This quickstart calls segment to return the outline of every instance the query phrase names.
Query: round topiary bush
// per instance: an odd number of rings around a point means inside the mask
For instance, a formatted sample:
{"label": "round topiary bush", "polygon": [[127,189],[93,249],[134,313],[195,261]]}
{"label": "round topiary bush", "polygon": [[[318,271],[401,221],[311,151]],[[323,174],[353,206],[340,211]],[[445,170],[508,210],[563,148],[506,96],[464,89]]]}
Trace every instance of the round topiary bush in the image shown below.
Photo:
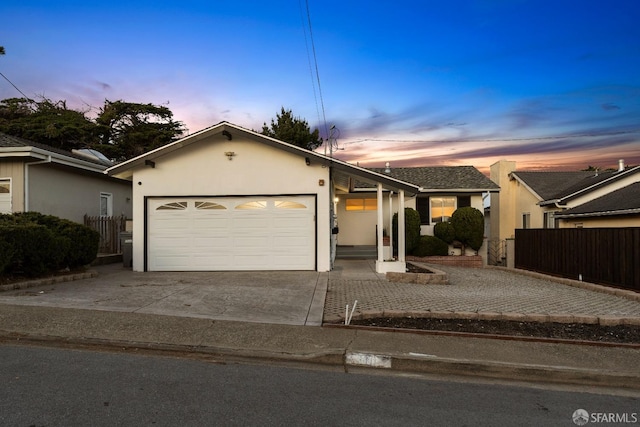
{"label": "round topiary bush", "polygon": [[434,229],[434,236],[437,237],[450,245],[455,239],[455,230],[449,221],[445,222],[440,222],[435,224]]}
{"label": "round topiary bush", "polygon": [[[481,248],[484,238],[484,215],[478,209],[471,207],[464,207],[456,210],[453,214],[450,221],[455,231],[455,239],[459,241],[465,246],[468,246],[477,251]],[[464,246],[463,248],[462,254],[464,254]]]}
{"label": "round topiary bush", "polygon": [[420,257],[433,256],[444,256],[448,255],[448,249],[449,247],[447,243],[439,238],[438,237],[425,235],[420,237],[419,243],[415,250],[414,249],[413,255]]}

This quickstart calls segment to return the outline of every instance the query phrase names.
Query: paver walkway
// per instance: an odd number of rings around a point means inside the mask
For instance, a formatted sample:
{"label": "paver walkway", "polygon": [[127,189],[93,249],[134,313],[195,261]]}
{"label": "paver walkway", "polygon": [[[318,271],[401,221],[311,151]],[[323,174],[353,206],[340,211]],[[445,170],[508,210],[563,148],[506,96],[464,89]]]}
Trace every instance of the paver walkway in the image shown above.
{"label": "paver walkway", "polygon": [[[435,267],[449,274],[450,285],[423,285],[389,282],[381,275],[374,273],[374,261],[367,261],[338,260],[334,270],[330,272],[323,319],[329,322],[344,318],[346,304],[352,306],[357,299],[357,304],[354,316],[364,312],[392,310],[403,311],[458,311],[561,315],[614,316],[640,317],[640,303],[621,297],[573,287],[549,280],[544,280],[498,269],[487,268],[483,269],[443,266],[439,265]],[[361,270],[360,276],[347,271]]]}

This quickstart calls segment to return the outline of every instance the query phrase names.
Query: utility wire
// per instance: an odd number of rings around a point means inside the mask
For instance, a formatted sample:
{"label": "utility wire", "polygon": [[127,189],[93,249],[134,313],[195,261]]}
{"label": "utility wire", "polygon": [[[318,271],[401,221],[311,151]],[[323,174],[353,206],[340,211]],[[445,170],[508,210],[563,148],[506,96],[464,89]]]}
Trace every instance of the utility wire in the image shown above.
{"label": "utility wire", "polygon": [[303,32],[305,42],[305,46],[307,54],[307,57],[313,92],[314,100],[316,111],[318,123],[321,124],[322,122],[316,89],[315,83],[315,79],[308,41],[306,27],[305,18],[302,5],[301,0],[299,0],[300,15]]}
{"label": "utility wire", "polygon": [[26,99],[30,102],[35,102],[31,99],[26,95],[10,80],[2,73],[0,71],[0,76],[1,76],[10,84]]}
{"label": "utility wire", "polygon": [[367,142],[373,142],[424,143],[449,143],[453,142],[457,143],[476,142],[512,142],[523,141],[546,140],[567,139],[581,137],[590,137],[613,136],[629,134],[640,133],[640,129],[637,130],[605,132],[601,133],[591,133],[564,135],[555,136],[511,138],[477,139],[470,138],[466,139],[440,140],[414,140],[392,139],[385,139],[365,138],[353,141],[342,143],[345,145]]}
{"label": "utility wire", "polygon": [[324,125],[325,134],[328,139],[329,135],[326,119],[325,109],[324,104],[319,73],[317,57],[316,52],[314,39],[312,29],[309,2],[308,0],[305,0],[306,6],[306,10],[307,18],[309,29],[309,33],[312,49],[315,66],[315,71],[322,113],[322,121]]}

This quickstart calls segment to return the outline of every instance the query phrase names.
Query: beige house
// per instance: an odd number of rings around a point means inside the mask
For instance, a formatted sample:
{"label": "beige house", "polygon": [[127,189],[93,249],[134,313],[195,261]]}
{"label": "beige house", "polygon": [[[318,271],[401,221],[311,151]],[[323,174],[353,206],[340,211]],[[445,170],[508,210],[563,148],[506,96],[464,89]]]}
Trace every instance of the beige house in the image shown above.
{"label": "beige house", "polygon": [[[590,209],[586,204],[640,181],[640,167],[626,168],[621,160],[617,171],[532,172],[516,170],[516,164],[512,161],[502,160],[490,166],[490,179],[501,187],[501,192],[491,194],[491,225],[492,239],[502,240],[513,237],[517,228],[555,228],[584,226],[610,227],[627,226],[636,222],[619,215],[591,215],[587,221],[586,211],[578,210],[581,206]],[[597,213],[595,208],[590,214]]]}
{"label": "beige house", "polygon": [[[371,171],[417,185],[421,188],[416,195],[405,200],[404,206],[415,209],[419,212],[421,220],[421,235],[433,235],[434,224],[448,220],[456,209],[469,206],[474,207],[483,213],[483,196],[489,193],[498,192],[500,187],[472,166],[443,166],[441,167],[429,167],[375,168]],[[337,211],[340,229],[338,244],[347,246],[376,245],[376,222],[377,208],[375,202],[375,189],[367,183],[355,182],[353,187],[347,192],[337,191]],[[393,215],[397,211],[398,201],[397,195],[392,192],[386,192],[383,203],[383,224],[389,224]],[[384,233],[391,236],[392,232],[391,227],[385,227]]]}
{"label": "beige house", "polygon": [[[400,203],[418,193],[420,187],[392,177],[343,162],[260,134],[227,122],[223,122],[110,168],[106,172],[111,176],[131,181],[133,185],[133,267],[134,271],[251,270],[307,270],[328,271],[332,268],[338,236],[351,231],[340,222],[335,210],[340,198],[350,195],[355,181],[368,182],[376,190],[361,209],[368,212],[375,203],[377,232],[381,241],[385,225],[382,210],[385,191],[397,194]],[[386,262],[380,248],[375,268],[380,272],[405,271],[404,256],[393,262]],[[400,227],[404,227],[404,209],[399,220]],[[404,249],[404,241],[398,244]]]}
{"label": "beige house", "polygon": [[104,175],[110,163],[96,152],[85,150],[69,152],[0,133],[0,213],[7,213],[33,211],[56,216],[77,222],[83,223],[84,215],[95,216],[123,215],[130,219],[132,212],[131,193],[131,183]]}

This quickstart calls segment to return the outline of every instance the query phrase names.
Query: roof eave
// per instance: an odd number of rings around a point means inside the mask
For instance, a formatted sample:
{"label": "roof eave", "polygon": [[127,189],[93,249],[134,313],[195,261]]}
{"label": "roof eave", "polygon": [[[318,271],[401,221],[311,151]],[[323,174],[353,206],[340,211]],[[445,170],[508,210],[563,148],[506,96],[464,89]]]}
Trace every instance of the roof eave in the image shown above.
{"label": "roof eave", "polygon": [[594,189],[608,184],[613,181],[620,179],[623,177],[640,171],[640,165],[626,170],[621,171],[617,174],[606,179],[593,184],[587,187],[581,189],[571,194],[565,196],[558,200],[565,201],[577,197],[583,193],[587,193]]}
{"label": "roof eave", "polygon": [[635,209],[630,209],[611,211],[603,211],[583,213],[569,214],[556,214],[555,217],[562,219],[580,218],[589,217],[610,216],[623,215],[636,214],[640,214],[640,208]]}
{"label": "roof eave", "polygon": [[8,158],[9,157],[24,158],[26,157],[38,160],[45,160],[50,158],[53,164],[55,163],[95,172],[101,173],[107,168],[106,166],[97,164],[79,159],[73,157],[31,146],[25,146],[23,147],[4,147],[0,148],[0,157]]}

